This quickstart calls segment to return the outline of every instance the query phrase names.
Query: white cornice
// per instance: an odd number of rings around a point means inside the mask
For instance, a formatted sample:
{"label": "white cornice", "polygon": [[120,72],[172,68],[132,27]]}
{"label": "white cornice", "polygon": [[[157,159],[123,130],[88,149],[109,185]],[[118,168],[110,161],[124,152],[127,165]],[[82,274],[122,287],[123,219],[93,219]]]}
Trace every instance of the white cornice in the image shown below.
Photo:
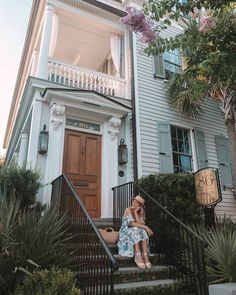
{"label": "white cornice", "polygon": [[106,116],[116,116],[121,118],[129,112],[131,111],[129,106],[122,105],[99,94],[94,92],[88,92],[84,91],[71,93],[71,92],[64,90],[59,91],[57,90],[52,90],[48,89],[44,97],[44,101],[45,101],[51,105],[54,103],[59,103],[64,105],[68,108],[74,108],[79,109],[83,111],[87,111]]}
{"label": "white cornice", "polygon": [[118,16],[112,13],[95,6],[79,0],[50,0],[50,3],[54,5],[57,7],[65,9],[72,11],[76,9],[78,13],[78,9],[81,13],[95,17],[98,17],[111,22],[120,24],[120,16]]}

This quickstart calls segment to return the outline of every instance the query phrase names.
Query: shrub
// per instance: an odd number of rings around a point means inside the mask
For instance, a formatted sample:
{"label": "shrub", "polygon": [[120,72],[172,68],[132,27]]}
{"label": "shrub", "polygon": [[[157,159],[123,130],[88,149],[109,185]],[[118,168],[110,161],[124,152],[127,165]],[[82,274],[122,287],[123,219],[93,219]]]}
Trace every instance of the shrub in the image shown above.
{"label": "shrub", "polygon": [[8,192],[14,192],[14,196],[21,199],[21,208],[26,208],[34,204],[36,199],[36,195],[40,187],[40,174],[36,171],[30,169],[26,169],[26,167],[20,167],[15,164],[9,166],[5,166],[0,169],[0,185],[5,186]]}
{"label": "shrub", "polygon": [[[142,178],[140,178],[138,185],[154,199],[167,209],[176,217],[186,224],[198,222],[201,220],[201,207],[196,203],[194,191],[194,187],[192,175],[188,174],[153,174]],[[153,204],[154,203],[147,200],[147,224],[156,232],[152,238],[157,248],[157,249],[152,248],[152,241],[151,244],[151,251],[157,251],[161,253],[166,253],[168,250],[171,254],[175,249],[174,237],[176,236],[176,221],[158,207]]]}
{"label": "shrub", "polygon": [[15,283],[23,278],[23,273],[19,270],[24,269],[31,271],[35,268],[35,264],[39,265],[45,268],[55,265],[62,267],[73,267],[75,263],[75,257],[73,257],[67,242],[68,240],[69,227],[66,215],[59,217],[56,211],[52,209],[46,209],[43,216],[40,216],[32,210],[24,210],[20,209],[20,200],[16,198],[10,197],[6,193],[0,191],[0,276],[0,286],[1,294],[6,294],[14,288]]}
{"label": "shrub", "polygon": [[193,176],[190,174],[177,173],[179,174],[152,174],[141,178],[138,183],[144,191],[145,191],[149,194],[157,201],[163,206],[165,207],[178,218],[183,222],[187,224],[198,222],[202,219],[201,214],[201,208],[196,202],[194,185],[193,180]]}
{"label": "shrub", "polygon": [[16,295],[58,295],[79,295],[80,293],[79,289],[76,286],[75,273],[67,269],[61,269],[54,267],[48,270],[46,269],[38,271],[34,271],[32,275],[26,275],[21,286],[19,284],[13,294]]}
{"label": "shrub", "polygon": [[206,268],[211,282],[213,283],[226,282],[236,282],[236,225],[232,222],[230,218],[224,217],[223,219],[217,218],[215,226],[207,229],[203,225],[192,226],[192,229],[208,243],[208,245],[205,249],[206,258],[207,264]]}

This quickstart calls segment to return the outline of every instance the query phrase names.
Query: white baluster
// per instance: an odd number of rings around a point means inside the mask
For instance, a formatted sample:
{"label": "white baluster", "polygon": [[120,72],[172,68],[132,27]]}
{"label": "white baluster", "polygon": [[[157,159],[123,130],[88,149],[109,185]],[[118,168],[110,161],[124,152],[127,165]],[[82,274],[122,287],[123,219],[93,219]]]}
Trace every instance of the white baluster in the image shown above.
{"label": "white baluster", "polygon": [[97,91],[97,75],[94,75],[94,89],[93,87],[94,91]]}
{"label": "white baluster", "polygon": [[100,93],[102,93],[102,89],[101,91],[102,87],[102,80],[101,76],[98,76],[98,87],[97,91]]}
{"label": "white baluster", "polygon": [[53,77],[52,81],[54,82],[57,82],[57,72],[59,65],[57,63],[53,63],[53,76],[52,79]]}
{"label": "white baluster", "polygon": [[106,95],[109,95],[109,78],[106,78]]}
{"label": "white baluster", "polygon": [[71,85],[73,88],[75,84],[75,69],[73,68],[70,70],[72,71],[72,75],[71,80],[72,78]]}
{"label": "white baluster", "polygon": [[112,96],[116,96],[116,82],[117,81],[113,80],[112,85],[112,95],[111,93]]}
{"label": "white baluster", "polygon": [[70,78],[71,74],[70,76],[71,72],[71,68],[69,67],[67,67],[67,77],[68,81],[67,79],[67,85],[70,86]]}
{"label": "white baluster", "polygon": [[102,94],[105,94],[106,88],[106,78],[104,77],[102,77]]}
{"label": "white baluster", "polygon": [[52,63],[50,62],[48,62],[48,80],[51,81],[52,79]]}
{"label": "white baluster", "polygon": [[89,75],[86,71],[85,79],[86,77],[85,84],[86,82],[85,89],[88,90],[88,77]]}
{"label": "white baluster", "polygon": [[67,72],[67,68],[65,65],[63,68],[63,84],[66,85],[66,80]]}
{"label": "white baluster", "polygon": [[59,68],[59,70],[58,77],[59,75],[58,80],[59,83],[63,83],[63,65],[60,65]]}
{"label": "white baluster", "polygon": [[94,90],[95,84],[95,75],[91,73],[90,76],[90,82],[91,88],[89,89]]}
{"label": "white baluster", "polygon": [[85,89],[85,73],[83,72],[81,72],[81,89]]}
{"label": "white baluster", "polygon": [[81,84],[80,86],[81,80],[81,74],[79,70],[76,70],[76,86],[77,88],[81,88]]}

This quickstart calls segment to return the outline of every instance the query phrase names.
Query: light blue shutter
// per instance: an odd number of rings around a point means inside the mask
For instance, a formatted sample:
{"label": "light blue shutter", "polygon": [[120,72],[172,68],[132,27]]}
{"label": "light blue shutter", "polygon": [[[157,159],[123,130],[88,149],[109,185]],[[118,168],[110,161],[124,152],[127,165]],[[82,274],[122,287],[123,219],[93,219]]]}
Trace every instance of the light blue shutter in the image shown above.
{"label": "light blue shutter", "polygon": [[173,162],[172,149],[171,138],[170,129],[170,125],[168,122],[162,121],[164,122],[158,122],[158,133],[159,151],[160,171],[162,173],[173,173]]}
{"label": "light blue shutter", "polygon": [[221,185],[224,186],[229,187],[233,187],[232,175],[231,170],[231,156],[229,144],[227,138],[223,136],[215,136],[217,150],[218,156],[219,166],[221,178]]}
{"label": "light blue shutter", "polygon": [[155,77],[158,77],[165,78],[165,71],[164,66],[163,55],[161,54],[157,55],[155,55],[154,58],[154,68],[155,74],[154,72]]}
{"label": "light blue shutter", "polygon": [[203,168],[208,167],[208,163],[206,150],[205,139],[204,133],[203,131],[198,129],[194,129],[195,138],[196,148],[197,157],[198,169],[202,169]]}

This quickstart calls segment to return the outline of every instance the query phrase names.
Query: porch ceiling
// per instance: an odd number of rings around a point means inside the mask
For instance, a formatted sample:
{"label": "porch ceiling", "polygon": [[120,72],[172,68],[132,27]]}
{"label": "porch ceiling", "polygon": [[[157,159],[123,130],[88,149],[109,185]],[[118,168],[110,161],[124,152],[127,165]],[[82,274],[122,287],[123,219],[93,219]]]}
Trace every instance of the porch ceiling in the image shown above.
{"label": "porch ceiling", "polygon": [[70,14],[60,14],[59,18],[58,35],[57,43],[54,55],[55,58],[62,60],[70,64],[80,65],[80,66],[96,70],[99,68],[110,52],[110,33],[112,30],[112,28],[108,26],[101,23],[95,22],[94,20],[86,18],[83,16],[74,15]]}

